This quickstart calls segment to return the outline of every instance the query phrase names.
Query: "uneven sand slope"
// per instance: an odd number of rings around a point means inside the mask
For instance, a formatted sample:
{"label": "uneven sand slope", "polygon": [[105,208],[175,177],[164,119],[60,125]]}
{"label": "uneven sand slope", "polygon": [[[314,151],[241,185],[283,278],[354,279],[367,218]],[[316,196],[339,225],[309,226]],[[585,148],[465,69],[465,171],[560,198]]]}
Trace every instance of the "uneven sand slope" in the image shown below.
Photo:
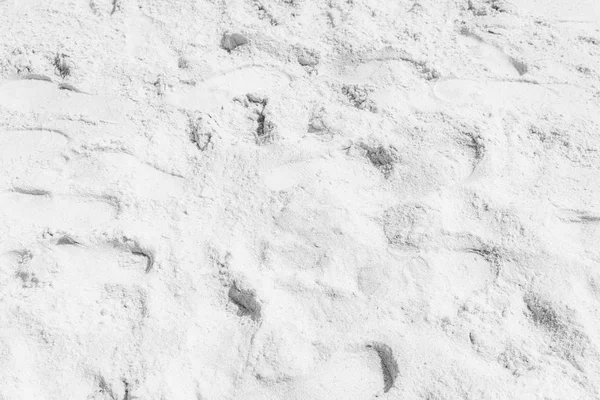
{"label": "uneven sand slope", "polygon": [[600,392],[600,2],[593,0],[195,0],[0,0],[0,400],[86,400],[357,399],[599,399]]}

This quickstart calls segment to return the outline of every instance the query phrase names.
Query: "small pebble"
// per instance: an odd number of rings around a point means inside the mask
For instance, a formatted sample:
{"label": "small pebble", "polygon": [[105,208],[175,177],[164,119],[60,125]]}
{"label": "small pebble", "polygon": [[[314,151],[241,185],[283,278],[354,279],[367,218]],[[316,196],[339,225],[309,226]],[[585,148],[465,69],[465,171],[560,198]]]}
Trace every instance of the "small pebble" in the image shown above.
{"label": "small pebble", "polygon": [[247,44],[248,40],[242,35],[238,33],[228,33],[223,36],[221,44],[222,48],[228,51],[231,51],[236,48],[243,45]]}

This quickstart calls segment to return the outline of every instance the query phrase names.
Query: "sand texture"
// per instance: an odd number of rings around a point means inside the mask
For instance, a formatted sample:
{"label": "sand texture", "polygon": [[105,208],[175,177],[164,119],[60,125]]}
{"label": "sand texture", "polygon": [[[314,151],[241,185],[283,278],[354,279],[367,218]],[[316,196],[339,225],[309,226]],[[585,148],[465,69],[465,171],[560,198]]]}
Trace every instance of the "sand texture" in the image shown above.
{"label": "sand texture", "polygon": [[442,400],[600,400],[600,0],[65,0],[0,0],[0,400],[365,400],[369,399]]}

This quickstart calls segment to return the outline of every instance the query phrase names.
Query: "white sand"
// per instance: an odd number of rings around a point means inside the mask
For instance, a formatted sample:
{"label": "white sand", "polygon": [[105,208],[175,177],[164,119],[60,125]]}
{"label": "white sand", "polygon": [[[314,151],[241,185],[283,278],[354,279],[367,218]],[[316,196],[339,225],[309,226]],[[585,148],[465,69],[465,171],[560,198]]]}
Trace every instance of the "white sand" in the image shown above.
{"label": "white sand", "polygon": [[267,0],[0,0],[0,400],[86,400],[355,399],[600,399],[600,4],[599,0]]}

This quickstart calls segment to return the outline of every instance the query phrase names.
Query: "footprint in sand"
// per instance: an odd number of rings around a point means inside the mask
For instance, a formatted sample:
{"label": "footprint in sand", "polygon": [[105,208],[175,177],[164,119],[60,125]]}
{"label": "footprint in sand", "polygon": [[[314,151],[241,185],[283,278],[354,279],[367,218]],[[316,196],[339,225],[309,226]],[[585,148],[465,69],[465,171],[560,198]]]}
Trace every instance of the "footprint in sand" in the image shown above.
{"label": "footprint in sand", "polygon": [[0,131],[0,165],[7,166],[14,162],[31,162],[32,158],[55,155],[67,145],[69,141],[68,135],[58,130],[54,130],[38,128],[36,129],[26,129],[20,130]]}
{"label": "footprint in sand", "polygon": [[445,102],[460,105],[464,105],[479,102],[478,97],[480,96],[482,89],[482,84],[474,80],[464,79],[456,79],[451,78],[447,79],[440,79],[433,87],[433,93],[436,98]]}
{"label": "footprint in sand", "polygon": [[418,298],[427,297],[437,310],[446,310],[453,307],[453,302],[459,303],[465,300],[477,292],[484,289],[496,279],[497,267],[489,260],[474,251],[440,251],[433,253],[426,253],[419,256],[404,256],[396,262],[383,265],[370,266],[359,269],[357,276],[357,285],[360,291],[374,300],[394,303],[401,302],[409,303]]}
{"label": "footprint in sand", "polygon": [[98,227],[108,224],[116,218],[118,211],[115,204],[108,200],[75,196],[55,196],[50,192],[42,189],[26,187],[16,187],[11,191],[0,193],[0,218],[12,227],[11,232],[20,232],[26,236],[31,230],[38,230],[50,226],[56,229],[72,229],[88,231],[93,227]]}
{"label": "footprint in sand", "polygon": [[165,97],[170,104],[179,108],[200,110],[217,113],[224,104],[231,102],[232,98],[248,93],[267,93],[278,92],[290,83],[291,77],[274,67],[258,65],[244,65],[228,71],[213,75],[193,88],[181,88],[177,91],[168,93]]}
{"label": "footprint in sand", "polygon": [[441,251],[423,256],[430,267],[431,274],[424,286],[425,292],[429,294],[431,308],[442,315],[455,312],[460,304],[479,291],[483,290],[496,280],[497,268],[492,261],[485,258],[483,254],[479,254],[474,250],[464,251]]}
{"label": "footprint in sand", "polygon": [[[183,178],[164,171],[141,161],[137,157],[124,153],[99,152],[91,156],[76,157],[71,160],[73,166],[69,169],[69,179],[78,182],[79,187],[91,193],[95,193],[98,189],[98,182],[102,182],[105,190],[113,189],[118,192],[123,190],[131,192],[139,197],[160,201],[168,201],[182,196],[184,192]],[[158,186],[162,190],[155,190]]]}
{"label": "footprint in sand", "polygon": [[324,363],[317,367],[314,373],[304,378],[295,380],[292,384],[294,388],[292,399],[297,400],[305,399],[324,400],[360,400],[374,397],[374,395],[388,391],[389,378],[391,374],[384,370],[379,352],[373,347],[354,352],[342,351],[335,353]]}
{"label": "footprint in sand", "polygon": [[527,73],[528,69],[526,64],[509,56],[502,50],[486,42],[483,38],[467,29],[463,28],[460,35],[457,37],[457,41],[460,46],[474,58],[474,61],[481,65],[483,69],[497,76],[502,77],[517,78]]}
{"label": "footprint in sand", "polygon": [[66,112],[89,118],[94,118],[104,120],[120,120],[128,108],[128,104],[120,101],[110,100],[102,96],[95,96],[70,90],[62,90],[57,85],[41,80],[9,80],[0,83],[0,106],[10,110],[22,113],[31,113],[64,115]]}
{"label": "footprint in sand", "polygon": [[[4,273],[16,273],[17,269],[27,269],[40,274],[50,274],[53,278],[54,286],[64,285],[67,290],[86,290],[87,285],[93,285],[97,283],[121,285],[131,285],[143,279],[144,274],[148,272],[148,258],[154,259],[153,253],[149,250],[142,250],[142,246],[135,241],[117,240],[106,242],[83,244],[67,234],[55,233],[48,233],[42,243],[33,244],[27,248],[16,250],[5,251],[0,257],[0,267]],[[79,288],[70,285],[77,280],[83,285]]]}
{"label": "footprint in sand", "polygon": [[518,4],[519,13],[524,14],[530,14],[536,17],[540,17],[562,21],[571,21],[576,22],[593,21],[597,23],[600,19],[600,3],[595,0],[582,0],[575,2],[568,0],[555,0],[551,2],[544,0],[520,0],[514,3]]}
{"label": "footprint in sand", "polygon": [[[82,322],[82,330],[75,329],[74,336],[83,339],[78,344],[72,343],[81,351],[90,351],[100,356],[116,343],[124,343],[135,340],[135,336],[149,314],[147,303],[147,289],[144,282],[146,259],[108,244],[84,245],[59,245],[52,240],[41,244],[33,244],[29,252],[15,251],[4,253],[0,258],[0,269],[5,292],[23,299],[24,307],[37,309],[40,316],[32,327],[25,318],[6,317],[1,324],[3,329],[19,329],[37,336],[41,327],[45,330],[58,324],[68,324],[75,319]],[[94,349],[87,349],[83,343],[93,343]]]}

